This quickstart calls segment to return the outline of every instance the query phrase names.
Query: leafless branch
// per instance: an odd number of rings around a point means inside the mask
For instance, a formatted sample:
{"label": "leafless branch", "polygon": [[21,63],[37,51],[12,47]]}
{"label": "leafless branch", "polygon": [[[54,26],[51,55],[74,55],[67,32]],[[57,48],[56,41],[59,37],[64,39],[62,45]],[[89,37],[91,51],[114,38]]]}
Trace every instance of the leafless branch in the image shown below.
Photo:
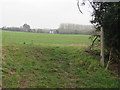
{"label": "leafless branch", "polygon": [[79,4],[79,0],[77,0],[77,7],[78,5],[79,12],[83,14],[83,13],[80,8]]}

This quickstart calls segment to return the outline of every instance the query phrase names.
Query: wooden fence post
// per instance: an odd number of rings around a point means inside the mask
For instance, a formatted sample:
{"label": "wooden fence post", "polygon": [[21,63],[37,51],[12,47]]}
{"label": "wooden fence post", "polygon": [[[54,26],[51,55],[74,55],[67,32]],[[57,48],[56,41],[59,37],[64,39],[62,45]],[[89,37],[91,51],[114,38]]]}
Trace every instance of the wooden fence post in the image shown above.
{"label": "wooden fence post", "polygon": [[103,27],[101,27],[101,57],[100,64],[103,68],[104,66],[104,34]]}

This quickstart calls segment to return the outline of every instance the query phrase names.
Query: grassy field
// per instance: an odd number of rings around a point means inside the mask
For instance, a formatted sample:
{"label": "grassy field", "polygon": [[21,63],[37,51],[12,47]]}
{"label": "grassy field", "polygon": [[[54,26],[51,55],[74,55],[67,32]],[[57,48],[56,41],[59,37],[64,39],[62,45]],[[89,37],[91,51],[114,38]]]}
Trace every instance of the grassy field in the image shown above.
{"label": "grassy field", "polygon": [[110,71],[105,71],[103,67],[102,69],[99,65],[98,57],[96,57],[92,56],[85,52],[84,51],[90,44],[89,36],[87,35],[69,35],[39,34],[32,33],[16,32],[10,32],[4,31],[2,41],[3,39],[3,47],[2,51],[3,55],[2,59],[3,67],[3,71],[2,69],[3,75],[2,74],[3,80],[2,79],[3,84],[3,87],[6,88],[118,88],[118,84],[119,84],[118,80],[114,77],[117,74]]}
{"label": "grassy field", "polygon": [[63,35],[53,34],[55,35],[51,34],[41,34],[33,33],[17,32],[13,32],[7,31],[2,33],[3,35],[3,44],[25,44],[23,43],[28,44],[42,45],[51,46],[88,46],[90,44],[89,35]]}

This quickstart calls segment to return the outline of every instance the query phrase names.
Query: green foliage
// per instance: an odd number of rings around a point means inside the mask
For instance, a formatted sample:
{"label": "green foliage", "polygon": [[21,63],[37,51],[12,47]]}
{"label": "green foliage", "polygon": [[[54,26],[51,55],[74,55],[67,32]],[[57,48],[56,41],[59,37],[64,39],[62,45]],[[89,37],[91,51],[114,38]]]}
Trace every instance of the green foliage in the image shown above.
{"label": "green foliage", "polygon": [[91,21],[92,23],[96,25],[97,30],[100,30],[101,25],[102,26],[104,30],[105,42],[105,46],[108,51],[108,52],[112,52],[112,58],[114,59],[111,59],[118,62],[120,59],[120,35],[119,30],[120,26],[118,25],[120,22],[120,14],[118,13],[120,10],[120,2],[113,3],[103,2],[105,3],[101,2],[101,3],[96,2],[91,5],[95,8],[94,11],[93,15],[94,17],[93,21]]}

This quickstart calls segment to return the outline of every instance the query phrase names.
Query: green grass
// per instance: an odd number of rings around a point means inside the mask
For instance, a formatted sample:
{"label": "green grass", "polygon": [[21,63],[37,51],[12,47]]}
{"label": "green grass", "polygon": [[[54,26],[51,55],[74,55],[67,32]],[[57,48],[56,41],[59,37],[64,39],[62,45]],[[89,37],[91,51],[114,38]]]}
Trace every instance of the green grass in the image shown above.
{"label": "green grass", "polygon": [[[103,67],[102,69],[99,65],[99,62],[97,57],[90,56],[88,53],[84,52],[84,49],[87,47],[85,46],[90,44],[90,42],[88,38],[90,36],[82,35],[61,35],[41,34],[28,33],[18,32],[3,32],[3,62],[2,60],[3,66],[3,87],[6,88],[73,88],[118,88],[119,83],[117,79],[112,76],[117,74],[110,71],[105,71]],[[31,43],[31,40],[35,41],[33,42],[35,43]],[[24,45],[23,42],[27,42]]]}
{"label": "green grass", "polygon": [[4,31],[2,32],[3,38],[3,44],[24,44],[22,43],[28,44],[32,44],[52,46],[86,46],[90,44],[89,35],[65,35],[53,34],[55,35],[51,34],[43,34],[33,33],[17,32]]}

